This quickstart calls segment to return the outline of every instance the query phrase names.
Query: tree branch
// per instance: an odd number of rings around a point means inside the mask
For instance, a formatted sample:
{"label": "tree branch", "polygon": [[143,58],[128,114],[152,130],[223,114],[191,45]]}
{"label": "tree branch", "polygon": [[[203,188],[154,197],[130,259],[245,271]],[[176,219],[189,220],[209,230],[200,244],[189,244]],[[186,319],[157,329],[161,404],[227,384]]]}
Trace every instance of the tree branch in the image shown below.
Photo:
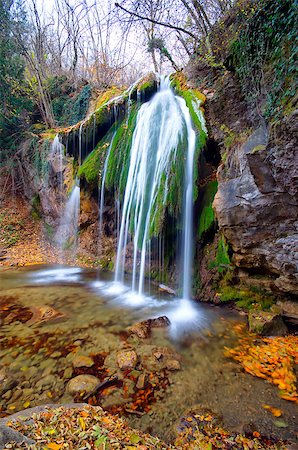
{"label": "tree branch", "polygon": [[119,8],[125,12],[129,14],[142,20],[146,20],[152,23],[159,25],[178,31],[182,32],[190,36],[194,39],[197,40],[197,36],[194,34],[180,27],[169,24],[165,22],[158,21],[144,16],[140,15],[139,14],[128,10],[122,6],[118,3],[115,3],[115,6]]}

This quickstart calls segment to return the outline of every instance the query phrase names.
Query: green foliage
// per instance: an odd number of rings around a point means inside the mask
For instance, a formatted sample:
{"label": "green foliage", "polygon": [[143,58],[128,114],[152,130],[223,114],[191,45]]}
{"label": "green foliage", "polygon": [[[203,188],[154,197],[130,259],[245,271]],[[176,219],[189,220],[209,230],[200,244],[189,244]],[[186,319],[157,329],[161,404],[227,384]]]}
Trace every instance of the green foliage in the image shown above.
{"label": "green foliage", "polygon": [[165,43],[163,39],[154,37],[153,38],[148,40],[147,46],[147,50],[150,54],[154,52],[154,50],[159,50],[160,54],[169,60],[176,71],[177,67],[171,55],[165,45]]}
{"label": "green foliage", "polygon": [[30,116],[34,108],[33,101],[30,96],[30,90],[24,78],[24,72],[25,66],[24,61],[13,35],[13,31],[17,28],[26,30],[26,16],[21,6],[16,5],[18,16],[13,16],[11,12],[11,2],[7,1],[0,1],[0,20],[1,24],[0,35],[0,159],[5,165],[7,160],[12,157],[16,146],[20,141],[26,128],[30,122]]}
{"label": "green foliage", "polygon": [[208,183],[205,189],[203,196],[199,221],[198,232],[199,239],[201,239],[204,233],[210,229],[214,223],[215,218],[214,213],[212,206],[213,201],[218,188],[218,184],[216,180]]}
{"label": "green foliage", "polygon": [[[88,109],[91,93],[91,88],[89,84],[84,86],[76,95],[72,90],[66,77],[56,77],[49,80],[51,88],[50,91],[52,99],[52,106],[55,119],[59,125],[65,125],[63,126],[73,125],[85,118]],[[72,97],[69,97],[71,93]]]}
{"label": "green foliage", "polygon": [[296,96],[298,86],[297,67],[298,47],[297,38],[298,16],[298,8],[296,0],[271,0],[256,12],[250,20],[246,22],[237,39],[232,43],[227,64],[229,68],[234,68],[240,80],[246,99],[253,105],[257,107],[262,97],[266,97],[266,102],[263,112],[267,118],[275,117],[281,114],[290,104],[298,100]]}

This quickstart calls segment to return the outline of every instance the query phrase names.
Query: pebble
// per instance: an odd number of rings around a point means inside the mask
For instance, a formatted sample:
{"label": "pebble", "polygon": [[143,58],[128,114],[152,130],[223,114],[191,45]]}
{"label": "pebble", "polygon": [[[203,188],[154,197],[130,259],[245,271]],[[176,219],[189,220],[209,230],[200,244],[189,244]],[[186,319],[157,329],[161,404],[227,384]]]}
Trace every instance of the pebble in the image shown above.
{"label": "pebble", "polygon": [[56,351],[51,354],[51,358],[60,358],[62,355],[62,353],[58,351]]}

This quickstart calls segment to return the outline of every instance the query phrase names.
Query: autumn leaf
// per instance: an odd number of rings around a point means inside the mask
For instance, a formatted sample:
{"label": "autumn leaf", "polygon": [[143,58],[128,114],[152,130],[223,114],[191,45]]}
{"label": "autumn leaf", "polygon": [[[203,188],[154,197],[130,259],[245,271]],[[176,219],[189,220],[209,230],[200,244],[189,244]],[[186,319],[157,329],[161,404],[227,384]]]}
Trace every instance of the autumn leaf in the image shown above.
{"label": "autumn leaf", "polygon": [[282,411],[279,409],[273,407],[269,405],[263,405],[263,408],[270,411],[275,417],[280,417],[282,415]]}
{"label": "autumn leaf", "polygon": [[53,450],[60,450],[62,446],[62,444],[57,444],[53,442],[47,444],[47,448]]}

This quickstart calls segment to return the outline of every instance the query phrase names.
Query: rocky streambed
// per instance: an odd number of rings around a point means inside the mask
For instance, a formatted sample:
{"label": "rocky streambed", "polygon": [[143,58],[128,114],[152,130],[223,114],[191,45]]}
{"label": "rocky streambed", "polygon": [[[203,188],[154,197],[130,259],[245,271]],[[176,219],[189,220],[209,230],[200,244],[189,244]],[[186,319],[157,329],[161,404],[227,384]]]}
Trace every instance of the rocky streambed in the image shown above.
{"label": "rocky streambed", "polygon": [[128,292],[119,293],[104,273],[100,279],[95,271],[76,268],[36,267],[37,268],[1,273],[3,289],[0,300],[1,325],[0,330],[0,371],[1,387],[0,414],[3,418],[22,410],[44,404],[88,403],[126,418],[131,426],[160,437],[167,442],[173,442],[178,421],[190,410],[208,410],[221,417],[225,426],[237,433],[249,432],[293,441],[296,437],[296,403],[279,397],[275,386],[248,373],[227,353],[227,349],[237,349],[244,339],[255,339],[247,335],[244,317],[228,309],[190,304],[186,314],[186,305],[166,294],[153,293],[144,299],[136,299]]}

